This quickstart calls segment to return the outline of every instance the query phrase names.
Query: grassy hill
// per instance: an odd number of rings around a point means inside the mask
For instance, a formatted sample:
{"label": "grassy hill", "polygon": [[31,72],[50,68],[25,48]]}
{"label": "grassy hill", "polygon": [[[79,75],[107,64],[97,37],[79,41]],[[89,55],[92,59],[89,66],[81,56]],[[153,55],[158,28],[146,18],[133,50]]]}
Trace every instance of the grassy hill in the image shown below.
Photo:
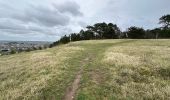
{"label": "grassy hill", "polygon": [[132,100],[149,99],[159,99],[166,100],[170,99],[170,40],[95,40],[91,41],[85,41],[75,42],[44,50],[5,56],[0,56],[0,100],[16,100],[24,99],[37,100],[54,100],[67,99],[72,100],[71,96],[72,97],[77,100],[101,100],[128,99]]}

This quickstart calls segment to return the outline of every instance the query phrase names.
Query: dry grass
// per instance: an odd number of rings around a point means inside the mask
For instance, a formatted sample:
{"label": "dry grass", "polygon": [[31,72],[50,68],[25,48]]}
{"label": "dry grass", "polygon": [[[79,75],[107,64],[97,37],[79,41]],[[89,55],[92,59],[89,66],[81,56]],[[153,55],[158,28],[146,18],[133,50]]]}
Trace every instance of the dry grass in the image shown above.
{"label": "dry grass", "polygon": [[80,46],[89,45],[87,46],[91,45],[95,45],[96,46],[102,44],[111,44],[115,43],[122,42],[122,40],[113,40],[109,39],[111,40],[88,40],[76,42],[73,42],[72,45],[78,45]]}
{"label": "dry grass", "polygon": [[[143,42],[139,41],[120,46],[115,46],[108,49],[105,53],[104,59],[101,61],[106,65],[108,66],[111,74],[112,74],[111,81],[108,82],[109,86],[114,87],[113,90],[115,90],[116,94],[117,95],[113,97],[119,99],[139,99],[137,100],[144,99],[157,99],[166,100],[170,99],[170,64],[169,59],[170,61],[170,56],[169,51],[170,53],[169,41],[161,40],[157,41],[151,40],[146,41]],[[165,44],[162,43],[167,43]]]}
{"label": "dry grass", "polygon": [[[74,78],[81,65],[82,60],[88,57],[89,61],[84,64],[83,69],[82,76],[79,89],[78,90],[75,99],[82,100],[123,100],[127,99],[134,100],[169,100],[170,98],[170,40],[91,40],[89,41],[83,41],[75,42],[65,45],[45,50],[32,52],[28,53],[24,53],[0,57],[0,100],[7,99],[12,100],[19,99],[35,99],[39,100],[43,99],[52,100],[60,100],[64,94],[65,91]],[[50,96],[54,96],[54,98]]]}
{"label": "dry grass", "polygon": [[106,62],[110,64],[114,64],[118,66],[125,65],[127,65],[138,66],[140,63],[139,57],[131,56],[126,54],[120,53],[111,52],[107,52],[106,56],[104,60],[104,62]]}
{"label": "dry grass", "polygon": [[22,98],[24,99],[28,99],[32,97],[38,97],[40,94],[42,89],[48,86],[48,80],[59,79],[63,77],[58,77],[59,75],[61,76],[66,71],[62,69],[67,69],[65,63],[63,63],[76,53],[82,51],[83,49],[79,47],[72,47],[67,45],[63,46],[62,46],[51,49],[41,51],[37,51],[28,53],[24,53],[13,55],[0,57],[0,99],[10,99],[10,100]]}

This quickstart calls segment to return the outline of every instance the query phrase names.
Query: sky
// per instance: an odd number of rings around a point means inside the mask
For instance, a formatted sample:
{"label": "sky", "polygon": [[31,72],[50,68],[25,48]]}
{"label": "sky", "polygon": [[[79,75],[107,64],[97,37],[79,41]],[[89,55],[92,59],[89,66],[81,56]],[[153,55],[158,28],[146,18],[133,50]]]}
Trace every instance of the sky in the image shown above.
{"label": "sky", "polygon": [[133,26],[142,27],[145,29],[152,29],[160,26],[158,23],[161,16],[168,14],[170,14],[170,0],[0,0],[0,40],[27,41],[54,41],[58,40],[62,36],[67,35],[71,33],[79,32],[81,29],[85,29],[86,26],[101,22],[113,23],[118,25],[122,31],[125,31],[128,27]]}

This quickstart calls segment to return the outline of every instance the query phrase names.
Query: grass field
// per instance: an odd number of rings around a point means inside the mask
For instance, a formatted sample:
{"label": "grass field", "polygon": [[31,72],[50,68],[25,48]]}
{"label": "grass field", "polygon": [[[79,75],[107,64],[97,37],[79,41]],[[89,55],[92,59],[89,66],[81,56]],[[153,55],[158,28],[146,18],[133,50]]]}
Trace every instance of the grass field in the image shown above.
{"label": "grass field", "polygon": [[75,42],[44,50],[5,56],[0,56],[0,100],[59,100],[67,98],[67,96],[74,96],[74,100],[144,100],[170,100],[170,40],[92,40],[90,41],[85,41]]}

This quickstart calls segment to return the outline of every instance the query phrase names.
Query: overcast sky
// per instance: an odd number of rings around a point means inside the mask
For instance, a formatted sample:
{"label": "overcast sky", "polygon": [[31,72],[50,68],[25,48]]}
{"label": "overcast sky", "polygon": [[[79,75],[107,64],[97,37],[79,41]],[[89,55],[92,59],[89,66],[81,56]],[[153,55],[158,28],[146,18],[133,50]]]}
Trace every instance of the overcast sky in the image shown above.
{"label": "overcast sky", "polygon": [[97,22],[111,22],[118,25],[122,30],[126,30],[129,26],[136,26],[146,28],[144,29],[159,27],[158,23],[161,16],[170,13],[170,0],[0,0],[0,40],[20,40],[25,41],[23,40],[32,41],[54,41],[58,39],[62,36],[74,32],[78,32],[87,25],[92,25]]}

